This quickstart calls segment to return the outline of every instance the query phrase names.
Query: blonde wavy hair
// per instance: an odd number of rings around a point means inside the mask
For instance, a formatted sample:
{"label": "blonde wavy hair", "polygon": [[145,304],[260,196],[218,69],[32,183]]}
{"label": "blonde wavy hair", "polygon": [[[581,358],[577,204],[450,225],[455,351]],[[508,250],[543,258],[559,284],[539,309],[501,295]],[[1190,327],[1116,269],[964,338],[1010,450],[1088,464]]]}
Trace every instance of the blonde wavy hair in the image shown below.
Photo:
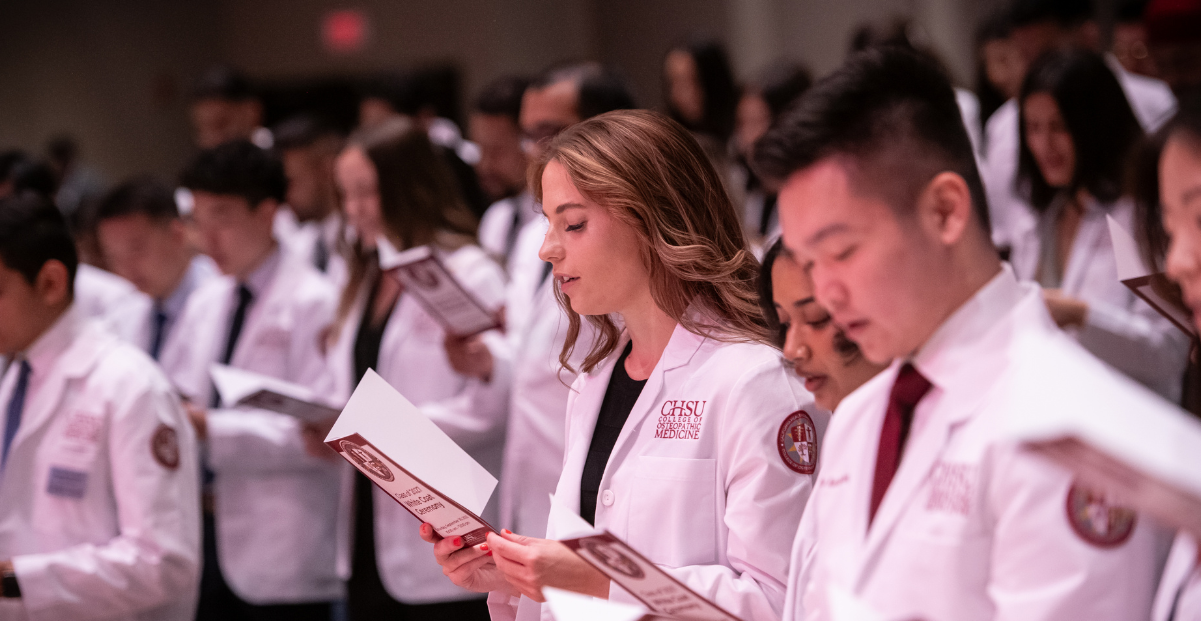
{"label": "blonde wavy hair", "polygon": [[[554,138],[530,171],[530,187],[539,203],[543,199],[542,174],[551,161],[559,162],[578,191],[633,228],[642,243],[642,260],[648,269],[651,295],[658,307],[692,333],[720,341],[772,343],[772,335],[759,309],[756,284],[759,263],[749,249],[741,223],[721,179],[696,139],[682,126],[661,113],[641,110],[621,110],[600,115],[572,126]],[[621,331],[609,315],[587,316],[599,333],[580,370],[588,373],[618,348]],[[581,318],[556,283],[555,294],[570,321],[559,363],[574,372],[569,360],[579,338]]]}

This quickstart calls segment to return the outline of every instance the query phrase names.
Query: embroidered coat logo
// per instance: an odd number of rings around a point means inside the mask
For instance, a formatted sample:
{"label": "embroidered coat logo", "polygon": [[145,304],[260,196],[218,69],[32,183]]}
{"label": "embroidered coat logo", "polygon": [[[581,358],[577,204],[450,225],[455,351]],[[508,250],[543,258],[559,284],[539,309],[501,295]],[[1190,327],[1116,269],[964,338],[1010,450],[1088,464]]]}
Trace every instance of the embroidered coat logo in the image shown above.
{"label": "embroidered coat logo", "polygon": [[660,408],[660,417],[655,430],[654,439],[674,439],[693,440],[700,439],[703,423],[703,416],[707,404],[707,400],[666,400]]}
{"label": "embroidered coat logo", "polygon": [[1116,547],[1124,543],[1130,538],[1135,526],[1137,515],[1133,510],[1110,502],[1104,494],[1096,492],[1078,484],[1073,484],[1068,493],[1066,505],[1068,520],[1076,534],[1089,543],[1102,548]]}

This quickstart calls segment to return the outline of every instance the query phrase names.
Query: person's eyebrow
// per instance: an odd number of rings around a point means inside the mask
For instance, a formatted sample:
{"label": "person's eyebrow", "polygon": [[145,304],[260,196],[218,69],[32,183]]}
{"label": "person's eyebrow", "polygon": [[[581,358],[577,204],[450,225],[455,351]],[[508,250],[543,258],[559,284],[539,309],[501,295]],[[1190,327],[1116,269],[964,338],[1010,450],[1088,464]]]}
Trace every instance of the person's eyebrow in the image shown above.
{"label": "person's eyebrow", "polygon": [[821,229],[809,238],[807,243],[812,246],[818,244],[827,238],[838,233],[844,233],[849,231],[849,226],[843,223],[836,223],[827,226]]}
{"label": "person's eyebrow", "polygon": [[811,304],[816,302],[815,297],[811,296],[794,302],[794,307],[802,307],[806,305]]}
{"label": "person's eyebrow", "polygon": [[[586,207],[584,205],[577,203],[570,202],[561,204],[555,208],[554,212],[556,215],[561,214],[566,210],[573,208],[583,209]],[[546,216],[545,205],[543,208],[543,215]]]}

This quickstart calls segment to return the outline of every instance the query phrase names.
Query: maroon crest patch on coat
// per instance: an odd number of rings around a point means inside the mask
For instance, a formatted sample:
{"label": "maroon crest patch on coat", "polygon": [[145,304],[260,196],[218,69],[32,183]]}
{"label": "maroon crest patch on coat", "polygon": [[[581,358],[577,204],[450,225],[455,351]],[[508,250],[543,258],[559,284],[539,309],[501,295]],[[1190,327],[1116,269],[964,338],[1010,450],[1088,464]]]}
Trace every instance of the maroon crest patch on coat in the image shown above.
{"label": "maroon crest patch on coat", "polygon": [[1104,494],[1093,491],[1079,484],[1073,484],[1067,495],[1066,509],[1069,523],[1076,534],[1090,544],[1104,548],[1116,547],[1124,543],[1131,537],[1138,516],[1134,510],[1115,504],[1108,500]]}
{"label": "maroon crest patch on coat", "polygon": [[818,446],[816,429],[810,416],[803,410],[798,410],[787,417],[779,429],[777,442],[779,454],[787,467],[800,474],[810,475],[815,472],[818,458]]}
{"label": "maroon crest patch on coat", "polygon": [[151,436],[151,452],[155,460],[162,466],[170,470],[176,470],[180,463],[180,453],[177,432],[171,427],[165,424],[160,424]]}

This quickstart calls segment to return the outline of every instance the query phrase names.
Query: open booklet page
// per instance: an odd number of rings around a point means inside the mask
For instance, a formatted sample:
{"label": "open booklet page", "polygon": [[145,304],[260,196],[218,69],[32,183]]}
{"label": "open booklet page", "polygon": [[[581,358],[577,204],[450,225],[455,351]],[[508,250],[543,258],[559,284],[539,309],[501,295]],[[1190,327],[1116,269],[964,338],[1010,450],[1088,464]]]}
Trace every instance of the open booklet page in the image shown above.
{"label": "open booklet page", "polygon": [[1148,268],[1143,260],[1133,236],[1111,217],[1107,216],[1109,230],[1114,252],[1119,280],[1153,308],[1187,335],[1196,337],[1196,330],[1192,322],[1191,314],[1180,297],[1179,291],[1166,275]]}
{"label": "open booklet page", "polygon": [[[1129,379],[1114,373],[1112,383],[1093,386],[1091,390],[1062,390],[1063,384],[1072,385],[1071,370],[1063,368],[1062,357],[1041,358],[1030,354],[1029,363],[1014,371],[1014,381],[1027,388],[1000,397],[1014,402],[1007,408],[1014,413],[1005,420],[1007,435],[1014,441],[1025,443],[1051,457],[1077,474],[1089,487],[1113,495],[1113,500],[1179,527],[1191,527],[1184,519],[1190,514],[1201,524],[1201,511],[1184,507],[1201,507],[1201,421]],[[1100,363],[1079,351],[1081,369]],[[1042,344],[1029,340],[1015,346],[1037,350]]]}
{"label": "open booklet page", "polygon": [[327,405],[306,387],[267,376],[220,364],[213,364],[210,368],[210,374],[224,407],[249,407],[267,410],[292,416],[306,422],[321,422],[339,414],[338,410]]}
{"label": "open booklet page", "polygon": [[386,238],[381,236],[377,242],[381,270],[394,271],[405,287],[405,291],[412,294],[426,310],[452,334],[458,336],[469,336],[488,330],[501,328],[497,313],[492,312],[465,289],[449,271],[431,246],[421,246],[400,252]]}
{"label": "open booklet page", "polygon": [[467,546],[483,543],[487,533],[495,530],[480,517],[497,483],[496,479],[397,391],[373,371],[369,370],[351,397],[326,439],[326,443],[420,521],[430,523],[443,538],[461,536]]}

